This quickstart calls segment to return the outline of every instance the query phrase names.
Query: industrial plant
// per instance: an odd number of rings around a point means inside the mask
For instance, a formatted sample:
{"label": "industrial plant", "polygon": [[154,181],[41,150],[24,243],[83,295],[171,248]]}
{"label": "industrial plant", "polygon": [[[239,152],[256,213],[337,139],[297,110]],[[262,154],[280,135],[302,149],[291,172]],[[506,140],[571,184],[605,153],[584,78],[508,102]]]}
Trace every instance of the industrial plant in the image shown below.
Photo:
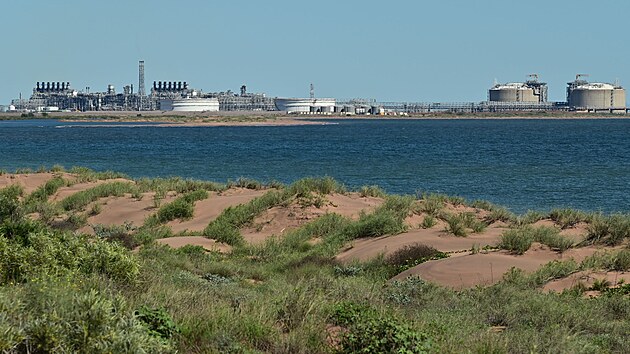
{"label": "industrial plant", "polygon": [[178,80],[153,81],[148,93],[145,86],[145,61],[138,62],[138,83],[136,91],[133,84],[124,85],[119,93],[111,83],[104,91],[91,91],[90,87],[79,89],[73,87],[69,81],[47,82],[36,82],[29,99],[13,99],[7,110],[20,112],[89,111],[164,111],[187,112],[250,111],[282,111],[295,114],[324,114],[355,115],[410,114],[443,112],[458,113],[535,111],[571,111],[627,113],[625,89],[618,84],[588,82],[584,78],[589,75],[577,74],[574,81],[567,83],[566,102],[548,102],[548,84],[539,81],[538,74],[530,74],[524,82],[495,83],[488,91],[488,100],[481,102],[379,102],[375,100],[358,99],[340,102],[334,98],[316,98],[312,83],[309,98],[294,98],[268,97],[263,93],[249,93],[243,84],[238,93],[229,90],[222,92],[206,92],[190,87],[188,81]]}

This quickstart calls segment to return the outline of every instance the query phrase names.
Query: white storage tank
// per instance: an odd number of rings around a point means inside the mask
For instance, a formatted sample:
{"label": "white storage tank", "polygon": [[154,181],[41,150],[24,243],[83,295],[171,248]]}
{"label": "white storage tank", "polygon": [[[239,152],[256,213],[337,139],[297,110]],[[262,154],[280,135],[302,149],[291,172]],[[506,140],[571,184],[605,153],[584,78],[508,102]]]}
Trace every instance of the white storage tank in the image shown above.
{"label": "white storage tank", "polygon": [[160,109],[163,111],[190,112],[215,112],[219,111],[219,102],[217,98],[186,98],[182,99],[164,99],[160,101]]}
{"label": "white storage tank", "polygon": [[567,95],[567,101],[569,106],[574,109],[582,110],[602,110],[606,109],[615,110],[620,110],[625,109],[626,105],[625,89],[620,86],[606,83],[591,83],[581,80],[577,80],[568,84]]}
{"label": "white storage tank", "polygon": [[328,112],[334,109],[336,102],[335,98],[276,98],[274,101],[276,108],[280,111],[285,111],[289,113],[308,113],[312,112],[312,107],[314,107],[314,112],[323,111]]}

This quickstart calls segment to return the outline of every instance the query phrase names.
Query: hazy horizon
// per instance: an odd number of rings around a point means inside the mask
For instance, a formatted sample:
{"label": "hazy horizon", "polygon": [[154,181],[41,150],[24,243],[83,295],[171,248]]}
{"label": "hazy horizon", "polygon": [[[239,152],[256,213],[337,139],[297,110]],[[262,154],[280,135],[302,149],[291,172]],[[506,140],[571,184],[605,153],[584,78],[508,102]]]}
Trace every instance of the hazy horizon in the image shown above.
{"label": "hazy horizon", "polygon": [[138,60],[145,60],[147,91],[154,81],[187,81],[191,87],[208,92],[232,90],[236,92],[244,83],[250,92],[263,92],[272,97],[308,97],[310,83],[314,83],[317,96],[344,99],[359,97],[388,101],[484,101],[495,78],[500,83],[526,80],[526,74],[539,73],[541,81],[549,83],[549,101],[564,101],[566,84],[578,73],[590,74],[589,82],[613,82],[618,79],[622,85],[630,85],[630,77],[621,60],[628,57],[628,48],[622,45],[626,27],[623,22],[630,3],[610,0],[595,2],[581,0],[548,2],[537,0],[517,4],[492,0],[476,3],[460,0],[437,2],[398,1],[389,4],[371,1],[337,3],[329,0],[314,2],[295,1],[231,2],[212,3],[196,0],[183,3],[144,0],[131,2],[117,0],[107,2],[65,1],[61,4],[38,0],[13,1],[3,6],[4,17],[0,28],[5,35],[4,54],[0,60],[0,71],[4,84],[0,86],[0,104],[7,104],[21,93],[28,99],[37,81],[70,82],[76,90],[105,91],[108,84],[113,84],[119,93],[126,84],[138,85]]}

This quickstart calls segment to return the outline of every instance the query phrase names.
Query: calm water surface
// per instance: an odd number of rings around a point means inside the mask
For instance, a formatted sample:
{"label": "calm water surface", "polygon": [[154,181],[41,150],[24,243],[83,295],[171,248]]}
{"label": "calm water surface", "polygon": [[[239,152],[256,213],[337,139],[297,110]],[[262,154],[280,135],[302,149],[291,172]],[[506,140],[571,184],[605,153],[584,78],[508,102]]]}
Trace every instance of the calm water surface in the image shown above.
{"label": "calm water surface", "polygon": [[85,166],[98,170],[113,170],[126,173],[134,177],[178,176],[223,182],[240,177],[248,177],[264,181],[277,180],[287,183],[306,176],[332,176],[351,188],[375,184],[392,193],[440,192],[472,199],[484,199],[507,206],[518,213],[531,209],[545,210],[562,206],[593,210],[630,212],[630,120],[577,120],[334,120],[335,124],[279,127],[159,127],[149,124],[70,123],[50,120],[0,121],[0,168],[8,171],[27,167],[35,169],[43,165]]}

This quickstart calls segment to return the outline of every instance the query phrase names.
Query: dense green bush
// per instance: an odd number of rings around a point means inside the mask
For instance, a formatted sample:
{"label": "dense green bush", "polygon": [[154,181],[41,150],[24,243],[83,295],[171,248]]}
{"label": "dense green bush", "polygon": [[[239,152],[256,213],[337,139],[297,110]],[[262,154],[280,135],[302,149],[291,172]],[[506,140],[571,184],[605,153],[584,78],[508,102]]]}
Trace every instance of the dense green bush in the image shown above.
{"label": "dense green bush", "polygon": [[182,220],[192,218],[194,210],[194,202],[205,199],[209,196],[207,190],[197,190],[195,191],[189,192],[171,202],[163,206],[158,210],[157,217],[160,223],[165,223],[172,220],[178,219]]}
{"label": "dense green bush", "polygon": [[57,282],[44,282],[27,286],[0,289],[0,351],[7,353],[55,353],[62,352],[71,353],[164,353],[173,351],[171,345],[166,341],[158,337],[152,336],[147,325],[135,316],[121,296],[110,297],[93,290],[77,290],[75,286]]}
{"label": "dense green bush", "polygon": [[332,321],[337,325],[344,327],[346,331],[342,332],[338,353],[428,353],[431,349],[431,344],[426,335],[415,331],[407,325],[387,316],[383,316],[367,306],[349,302],[342,302],[335,307],[331,316]]}
{"label": "dense green bush", "polygon": [[90,238],[84,235],[74,235],[69,233],[45,230],[42,226],[31,222],[23,222],[18,232],[14,229],[7,231],[6,223],[0,230],[0,284],[24,282],[46,276],[59,276],[70,275],[77,272],[85,274],[103,274],[115,279],[127,281],[134,280],[139,272],[138,264],[134,257],[120,245]]}

